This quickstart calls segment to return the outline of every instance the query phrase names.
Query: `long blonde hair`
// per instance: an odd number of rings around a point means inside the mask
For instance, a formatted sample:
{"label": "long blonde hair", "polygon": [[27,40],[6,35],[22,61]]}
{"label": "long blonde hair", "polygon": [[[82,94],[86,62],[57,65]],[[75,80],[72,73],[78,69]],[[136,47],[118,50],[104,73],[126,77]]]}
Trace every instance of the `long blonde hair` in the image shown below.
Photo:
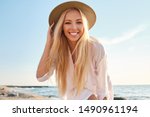
{"label": "long blonde hair", "polygon": [[71,9],[76,10],[80,12],[83,22],[84,30],[83,34],[79,40],[76,45],[76,54],[77,52],[76,64],[73,81],[75,88],[76,86],[77,94],[79,94],[80,93],[83,88],[84,88],[86,75],[88,71],[89,59],[89,52],[88,45],[89,41],[88,26],[88,22],[85,15],[78,9],[74,8],[72,8],[63,12],[58,21],[55,27],[53,34],[53,43],[50,52],[48,63],[48,68],[50,71],[51,66],[54,62],[55,60],[56,66],[56,79],[58,86],[59,91],[61,95],[64,95],[66,90],[67,82],[66,78],[67,74],[68,65],[69,57],[69,52],[68,43],[66,38],[63,32],[63,23],[66,15],[68,11],[73,10]]}

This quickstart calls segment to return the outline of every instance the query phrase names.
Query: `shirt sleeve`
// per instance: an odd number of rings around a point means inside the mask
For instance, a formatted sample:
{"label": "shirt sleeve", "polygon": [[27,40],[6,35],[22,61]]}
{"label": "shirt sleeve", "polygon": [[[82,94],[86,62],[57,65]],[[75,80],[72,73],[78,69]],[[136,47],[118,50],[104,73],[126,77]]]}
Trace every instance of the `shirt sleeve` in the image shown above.
{"label": "shirt sleeve", "polygon": [[50,72],[48,72],[44,75],[42,77],[38,78],[38,81],[41,82],[48,80],[50,77],[51,76],[52,76],[54,71],[56,67],[56,65],[54,61],[53,63],[49,71]]}
{"label": "shirt sleeve", "polygon": [[101,59],[99,58],[100,59],[97,63],[97,70],[96,68],[97,76],[97,88],[96,92],[97,90],[97,95],[99,100],[103,100],[105,98],[109,100],[113,99],[113,90],[111,81],[109,75],[108,77],[107,68],[107,58],[105,54],[104,55]]}

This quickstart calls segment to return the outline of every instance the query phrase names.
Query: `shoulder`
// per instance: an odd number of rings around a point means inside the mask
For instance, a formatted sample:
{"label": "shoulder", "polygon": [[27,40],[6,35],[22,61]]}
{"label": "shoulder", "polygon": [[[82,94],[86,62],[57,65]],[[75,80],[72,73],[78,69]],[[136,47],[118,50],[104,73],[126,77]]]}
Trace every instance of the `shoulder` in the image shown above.
{"label": "shoulder", "polygon": [[102,44],[97,38],[93,37],[90,36],[90,47],[93,54],[95,54],[95,56],[97,56],[101,58],[103,58],[105,54],[105,50],[103,45]]}

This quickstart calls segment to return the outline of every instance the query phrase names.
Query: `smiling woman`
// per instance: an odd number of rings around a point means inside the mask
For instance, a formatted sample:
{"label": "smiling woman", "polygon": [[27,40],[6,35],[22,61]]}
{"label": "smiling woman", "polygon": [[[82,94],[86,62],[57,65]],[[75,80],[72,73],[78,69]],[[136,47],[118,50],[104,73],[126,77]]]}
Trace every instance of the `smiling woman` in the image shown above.
{"label": "smiling woman", "polygon": [[72,52],[75,47],[75,46],[77,43],[77,42],[82,35],[83,35],[83,31],[84,31],[82,19],[80,13],[77,9],[70,9],[68,10],[67,10],[63,26],[63,30],[65,35],[67,38],[67,40],[69,43],[71,51]]}
{"label": "smiling woman", "polygon": [[56,77],[58,88],[60,93],[60,97],[64,99],[85,99],[94,100],[113,99],[112,85],[107,73],[107,65],[106,54],[102,45],[95,39],[89,36],[89,29],[95,24],[96,18],[95,13],[92,8],[85,4],[80,2],[75,1],[66,2],[61,4],[54,8],[49,17],[49,22],[50,26],[48,32],[46,45],[42,56],[37,70],[37,79],[40,81],[44,81],[48,79],[52,75],[54,70],[56,70]]}

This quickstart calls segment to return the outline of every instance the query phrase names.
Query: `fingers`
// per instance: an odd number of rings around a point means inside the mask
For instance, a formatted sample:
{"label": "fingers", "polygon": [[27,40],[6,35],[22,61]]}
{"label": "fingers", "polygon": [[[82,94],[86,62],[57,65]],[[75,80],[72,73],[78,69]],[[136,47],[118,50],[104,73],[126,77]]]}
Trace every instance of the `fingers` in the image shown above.
{"label": "fingers", "polygon": [[54,27],[54,21],[49,27],[50,30],[52,30],[53,25]]}
{"label": "fingers", "polygon": [[54,25],[54,21],[50,26],[49,28],[51,29]]}
{"label": "fingers", "polygon": [[48,31],[49,34],[52,33],[52,27],[54,26],[54,22],[49,26]]}
{"label": "fingers", "polygon": [[53,36],[52,27],[54,26],[54,22],[49,26],[47,34],[47,40],[51,40],[52,34]]}

